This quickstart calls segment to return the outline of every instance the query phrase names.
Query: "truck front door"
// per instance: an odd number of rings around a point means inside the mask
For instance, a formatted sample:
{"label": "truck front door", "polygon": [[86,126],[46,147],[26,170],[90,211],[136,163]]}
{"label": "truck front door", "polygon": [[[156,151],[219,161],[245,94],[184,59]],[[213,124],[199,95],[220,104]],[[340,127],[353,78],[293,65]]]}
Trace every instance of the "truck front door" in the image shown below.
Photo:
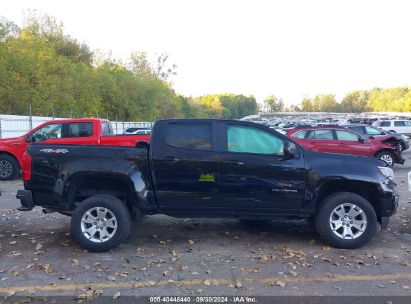
{"label": "truck front door", "polygon": [[219,185],[220,193],[226,204],[232,204],[237,211],[246,211],[274,212],[286,209],[288,213],[292,209],[298,210],[303,205],[305,178],[304,160],[301,153],[295,157],[284,156],[284,144],[288,139],[266,128],[244,124],[228,123],[222,123],[219,134],[225,138],[221,141],[223,146],[220,155],[221,163]]}
{"label": "truck front door", "polygon": [[157,202],[161,208],[176,211],[199,209],[221,208],[222,206],[219,200],[219,195],[216,183],[218,179],[218,153],[215,149],[216,145],[215,138],[215,123],[210,121],[174,122],[162,122],[162,126],[158,128],[153,135],[154,140],[151,146],[151,162],[154,184],[156,190]]}

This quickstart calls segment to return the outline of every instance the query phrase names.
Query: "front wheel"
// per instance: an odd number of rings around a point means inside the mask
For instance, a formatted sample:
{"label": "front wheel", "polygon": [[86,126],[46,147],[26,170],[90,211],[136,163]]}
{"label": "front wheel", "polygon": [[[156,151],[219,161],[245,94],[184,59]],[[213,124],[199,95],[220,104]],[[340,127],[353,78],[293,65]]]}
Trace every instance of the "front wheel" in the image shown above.
{"label": "front wheel", "polygon": [[376,157],[384,161],[391,167],[393,167],[395,161],[394,156],[391,152],[385,151],[381,151],[383,152],[379,152]]}
{"label": "front wheel", "polygon": [[0,180],[12,180],[17,178],[19,174],[19,170],[20,168],[18,163],[15,158],[7,154],[3,154],[1,155],[0,156]]}
{"label": "front wheel", "polygon": [[377,217],[374,209],[370,203],[362,197],[356,194],[348,192],[339,192],[329,196],[322,201],[315,218],[316,229],[324,241],[337,248],[352,249],[358,248],[368,243],[374,236],[377,230]]}
{"label": "front wheel", "polygon": [[97,252],[102,252],[110,250],[118,245],[128,236],[131,225],[131,221],[129,212],[126,206],[122,201],[115,197],[110,195],[95,195],[84,200],[74,211],[72,216],[71,225],[72,236],[77,243],[90,251]]}

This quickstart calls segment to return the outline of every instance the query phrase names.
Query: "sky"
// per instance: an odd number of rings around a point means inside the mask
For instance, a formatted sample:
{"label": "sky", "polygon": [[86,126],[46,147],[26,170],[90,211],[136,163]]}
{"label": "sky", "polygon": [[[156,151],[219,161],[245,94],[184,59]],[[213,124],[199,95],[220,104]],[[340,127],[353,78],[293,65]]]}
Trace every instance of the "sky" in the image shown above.
{"label": "sky", "polygon": [[191,96],[219,93],[254,95],[260,103],[268,94],[280,97],[288,104],[299,104],[304,96],[329,93],[336,94],[339,100],[350,90],[411,85],[411,1],[393,0],[388,1],[372,0],[289,0],[285,1],[243,0],[127,0],[98,1],[15,0],[0,2],[0,15],[21,25],[25,9],[36,9],[62,21],[68,34],[87,44],[94,50],[100,50],[104,53],[111,51],[114,57],[126,59],[132,51],[145,51],[153,57],[164,52],[169,54],[170,62],[177,65],[177,75],[172,78],[173,86],[178,93]]}

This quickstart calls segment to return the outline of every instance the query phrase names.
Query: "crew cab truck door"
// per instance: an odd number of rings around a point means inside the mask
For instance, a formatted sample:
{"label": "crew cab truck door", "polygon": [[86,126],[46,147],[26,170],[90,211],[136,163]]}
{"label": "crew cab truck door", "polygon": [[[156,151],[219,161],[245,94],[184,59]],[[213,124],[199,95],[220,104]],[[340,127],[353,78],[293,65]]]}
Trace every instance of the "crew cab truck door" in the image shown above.
{"label": "crew cab truck door", "polygon": [[95,123],[91,122],[81,122],[59,123],[51,123],[36,131],[30,135],[32,143],[53,144],[67,144],[90,145],[97,144],[97,136],[95,135],[97,132]]}
{"label": "crew cab truck door", "polygon": [[218,153],[215,149],[216,145],[216,130],[215,123],[208,120],[168,121],[158,121],[153,131],[150,151],[151,155],[151,166],[157,200],[159,207],[165,209],[170,209],[174,211],[183,210],[205,209],[223,207],[218,200],[219,195],[216,183],[218,179]]}
{"label": "crew cab truck door", "polygon": [[300,150],[295,157],[284,156],[284,145],[289,139],[267,128],[258,126],[251,126],[246,124],[222,123],[222,129],[219,133],[223,138],[224,146],[220,155],[220,178],[218,183],[221,195],[224,199],[225,204],[232,204],[237,211],[250,212],[262,211],[267,212],[273,212],[283,210],[300,209],[303,203],[305,178],[304,160]]}

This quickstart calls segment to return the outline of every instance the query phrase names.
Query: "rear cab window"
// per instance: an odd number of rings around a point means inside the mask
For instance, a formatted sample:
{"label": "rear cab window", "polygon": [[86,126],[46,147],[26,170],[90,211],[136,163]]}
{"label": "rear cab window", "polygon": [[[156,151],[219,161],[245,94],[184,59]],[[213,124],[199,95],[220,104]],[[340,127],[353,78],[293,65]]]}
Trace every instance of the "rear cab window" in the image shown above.
{"label": "rear cab window", "polygon": [[104,121],[106,122],[102,122],[102,136],[113,136],[114,134],[112,126],[110,122]]}
{"label": "rear cab window", "polygon": [[175,148],[195,150],[212,151],[212,123],[168,123],[165,133],[165,144]]}

